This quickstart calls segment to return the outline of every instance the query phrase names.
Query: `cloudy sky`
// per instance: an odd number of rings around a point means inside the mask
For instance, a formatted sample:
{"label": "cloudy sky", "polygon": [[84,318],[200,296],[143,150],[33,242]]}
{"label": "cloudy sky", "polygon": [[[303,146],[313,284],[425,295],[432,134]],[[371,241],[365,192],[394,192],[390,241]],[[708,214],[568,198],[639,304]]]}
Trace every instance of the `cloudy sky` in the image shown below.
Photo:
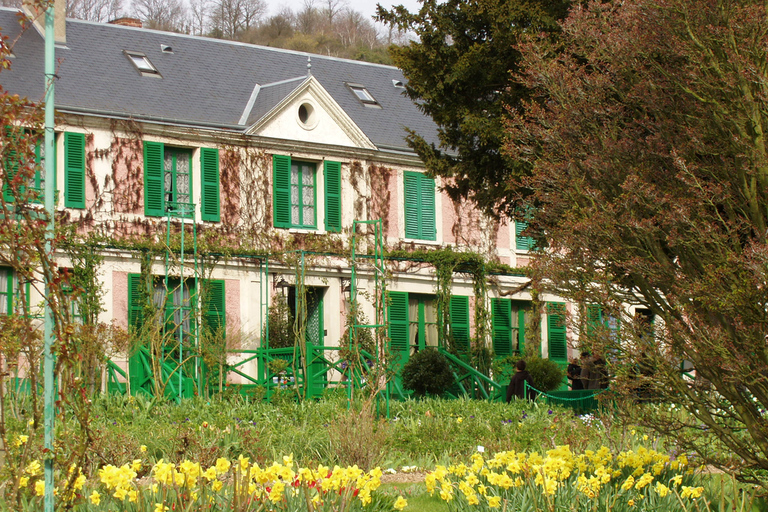
{"label": "cloudy sky", "polygon": [[[393,5],[403,5],[411,12],[417,11],[420,5],[417,0],[347,0],[346,4],[351,8],[361,13],[368,18],[375,14],[377,2],[386,7],[390,7]],[[288,6],[295,12],[302,8],[305,0],[267,0],[267,3],[270,7],[270,13],[275,13],[284,5]],[[322,8],[325,0],[315,0],[315,6]]]}

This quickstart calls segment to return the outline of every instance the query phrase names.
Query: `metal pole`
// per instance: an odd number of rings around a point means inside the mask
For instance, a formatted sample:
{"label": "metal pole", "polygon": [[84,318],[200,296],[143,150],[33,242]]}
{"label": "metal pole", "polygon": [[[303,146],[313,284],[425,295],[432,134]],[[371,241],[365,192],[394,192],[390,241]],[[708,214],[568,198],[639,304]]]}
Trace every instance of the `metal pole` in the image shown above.
{"label": "metal pole", "polygon": [[[45,208],[48,219],[45,237],[45,246],[46,256],[52,257],[52,242],[54,235],[54,207],[55,179],[54,112],[55,46],[54,39],[54,7],[52,2],[45,14],[45,59],[44,68],[46,84],[45,109],[45,131],[44,135],[45,153],[45,182],[44,186]],[[44,512],[54,512],[54,484],[53,465],[54,459],[53,444],[54,422],[54,360],[52,351],[54,319],[50,302],[51,298],[51,269],[44,271],[45,288],[44,361],[44,444],[46,456],[44,466]]]}
{"label": "metal pole", "polygon": [[180,248],[180,290],[179,319],[180,325],[178,326],[179,354],[178,383],[178,399],[180,403],[183,396],[183,377],[182,373],[183,357],[184,318],[185,314],[184,300],[185,292],[184,259],[184,220],[185,210],[182,206],[181,225]]}

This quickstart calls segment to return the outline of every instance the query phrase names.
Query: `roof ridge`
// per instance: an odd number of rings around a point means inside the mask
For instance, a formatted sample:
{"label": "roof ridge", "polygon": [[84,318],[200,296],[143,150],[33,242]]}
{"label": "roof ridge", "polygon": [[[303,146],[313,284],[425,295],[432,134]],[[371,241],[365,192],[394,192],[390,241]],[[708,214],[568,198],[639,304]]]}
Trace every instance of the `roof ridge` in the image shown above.
{"label": "roof ridge", "polygon": [[[167,35],[167,36],[209,41],[214,43],[260,49],[261,50],[305,56],[324,60],[344,62],[367,66],[399,70],[396,66],[369,62],[352,59],[328,56],[319,54],[279,48],[229,40],[165,31],[154,29],[142,28],[76,19],[67,17],[66,19],[67,23],[76,23],[106,27],[120,30],[141,31]],[[12,7],[6,7],[0,6],[0,10],[7,11],[20,12],[20,10]]]}
{"label": "roof ridge", "polygon": [[281,85],[295,81],[307,79],[308,78],[305,74],[305,76],[300,76],[292,78],[286,79],[280,81],[264,84],[260,86],[263,89],[269,87]]}

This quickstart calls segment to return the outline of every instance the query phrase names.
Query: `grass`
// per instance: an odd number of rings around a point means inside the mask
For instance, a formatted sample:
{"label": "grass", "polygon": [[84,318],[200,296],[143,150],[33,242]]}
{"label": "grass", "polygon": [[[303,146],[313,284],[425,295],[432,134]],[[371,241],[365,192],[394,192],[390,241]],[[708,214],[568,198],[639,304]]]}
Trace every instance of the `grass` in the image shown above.
{"label": "grass", "polygon": [[380,487],[379,491],[383,494],[391,496],[395,498],[402,496],[407,500],[408,504],[404,511],[409,512],[447,512],[449,509],[447,503],[441,500],[438,495],[430,496],[423,483],[394,483],[392,484],[384,484]]}

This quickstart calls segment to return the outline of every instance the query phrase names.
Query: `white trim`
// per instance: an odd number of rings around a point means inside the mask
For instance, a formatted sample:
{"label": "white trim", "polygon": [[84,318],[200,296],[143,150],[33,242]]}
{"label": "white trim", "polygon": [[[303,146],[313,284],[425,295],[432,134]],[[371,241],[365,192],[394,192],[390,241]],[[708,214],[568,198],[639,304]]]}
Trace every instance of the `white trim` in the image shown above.
{"label": "white trim", "polygon": [[368,149],[377,149],[371,141],[325,89],[313,76],[309,77],[253,125],[244,132],[249,135],[258,135],[261,130],[280,115],[304,93],[311,95],[312,99],[330,116],[357,147]]}

